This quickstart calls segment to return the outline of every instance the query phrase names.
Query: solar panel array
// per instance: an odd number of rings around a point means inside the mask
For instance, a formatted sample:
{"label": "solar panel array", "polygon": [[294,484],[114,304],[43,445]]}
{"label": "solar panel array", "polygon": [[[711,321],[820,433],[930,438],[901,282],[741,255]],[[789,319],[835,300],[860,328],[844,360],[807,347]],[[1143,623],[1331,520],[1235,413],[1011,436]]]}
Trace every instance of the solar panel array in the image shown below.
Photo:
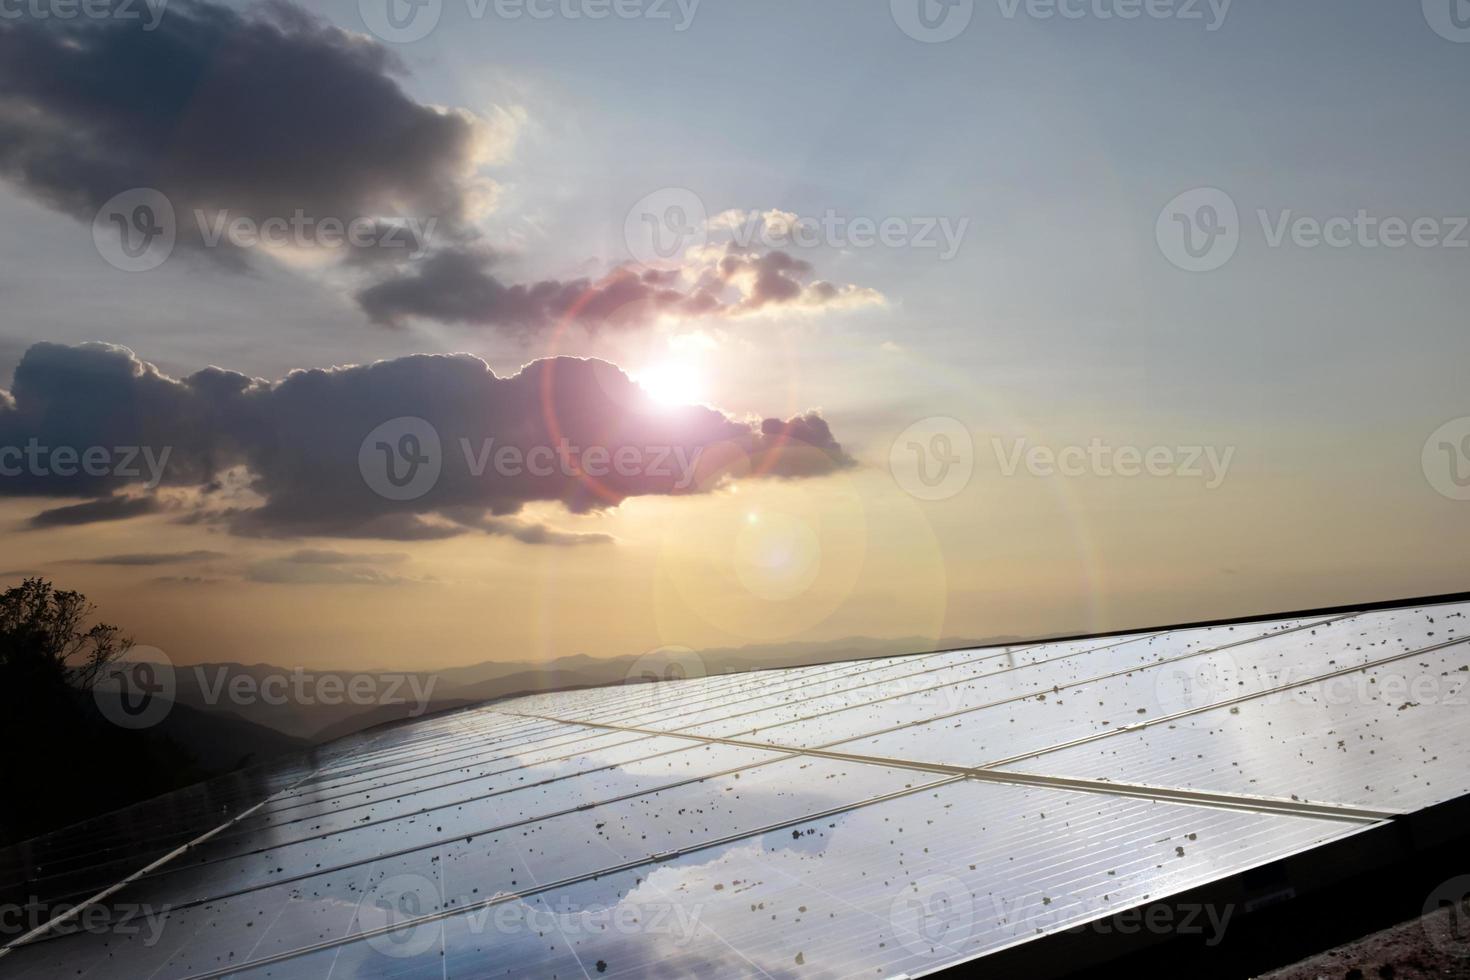
{"label": "solar panel array", "polygon": [[222,795],[175,801],[167,818],[150,827],[104,825],[50,840],[24,887],[63,902],[100,901],[5,951],[0,973],[15,978],[630,977],[685,975],[867,977],[915,976],[1083,923],[1368,829],[1401,813],[1470,793],[1466,605],[1438,605],[1083,640],[967,650],[520,697],[347,740],[316,764],[280,767]]}

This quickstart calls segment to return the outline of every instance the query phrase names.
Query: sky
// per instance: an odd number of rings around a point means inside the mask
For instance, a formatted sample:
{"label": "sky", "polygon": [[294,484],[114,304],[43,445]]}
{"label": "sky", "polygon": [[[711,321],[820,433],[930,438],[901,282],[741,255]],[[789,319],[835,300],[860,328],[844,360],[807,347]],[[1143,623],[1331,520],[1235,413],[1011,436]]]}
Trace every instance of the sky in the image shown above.
{"label": "sky", "polygon": [[1470,31],[1445,3],[927,0],[618,0],[372,0],[317,4],[128,3],[88,18],[41,0],[0,23],[0,571],[8,583],[34,573],[89,594],[103,616],[180,663],[229,660],[323,667],[417,667],[872,636],[924,641],[1106,630],[1460,591],[1470,519],[1470,294],[1470,128],[1461,95],[1470,79]]}

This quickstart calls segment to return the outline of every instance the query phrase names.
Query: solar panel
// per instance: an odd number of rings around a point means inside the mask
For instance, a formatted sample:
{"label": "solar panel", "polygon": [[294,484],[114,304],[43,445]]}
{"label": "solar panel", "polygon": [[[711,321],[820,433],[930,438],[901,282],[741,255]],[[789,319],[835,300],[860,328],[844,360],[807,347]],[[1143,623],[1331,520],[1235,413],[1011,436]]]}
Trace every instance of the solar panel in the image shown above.
{"label": "solar panel", "polygon": [[1445,604],[908,656],[521,697],[353,737],[309,760],[255,771],[51,837],[5,859],[6,882],[81,911],[6,947],[0,967],[10,977],[207,978],[742,975],[911,976],[1007,949],[1369,830],[1401,815],[1470,793],[1466,604]]}

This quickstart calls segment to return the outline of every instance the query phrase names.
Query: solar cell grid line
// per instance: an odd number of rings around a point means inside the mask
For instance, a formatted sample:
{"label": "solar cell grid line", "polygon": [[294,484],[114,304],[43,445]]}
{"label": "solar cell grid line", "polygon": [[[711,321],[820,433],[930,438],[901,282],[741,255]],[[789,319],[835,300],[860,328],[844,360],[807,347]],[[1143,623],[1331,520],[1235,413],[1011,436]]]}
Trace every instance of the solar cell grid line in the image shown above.
{"label": "solar cell grid line", "polygon": [[[468,749],[452,758],[444,757],[417,765],[386,772],[375,772],[374,779],[387,775],[399,774],[423,768],[429,768],[447,761],[459,761],[459,759],[481,757],[484,753],[484,748],[477,747],[473,749]],[[518,743],[496,743],[495,748],[510,748],[558,739],[558,745],[572,737],[553,729],[547,729],[537,738]],[[335,786],[321,787],[314,783],[298,790],[295,795],[304,796],[321,791],[339,789],[348,784],[340,784]]]}
{"label": "solar cell grid line", "polygon": [[[1144,786],[1122,782],[1043,777],[992,768],[995,764],[965,766],[899,757],[840,752],[824,747],[799,747],[769,742],[680,734],[675,736],[704,742],[795,754],[838,761],[984,779],[988,781],[1014,784],[1047,785],[1053,788],[1107,795],[1130,795],[1200,806],[1250,810],[1254,812],[1284,812],[1321,817],[1327,815],[1352,821],[1376,821],[1393,817],[1397,812],[1325,803],[1312,804],[1267,797],[1245,797],[1239,794],[1204,793],[1174,788]],[[1116,733],[1108,732],[1097,735],[1103,737]]]}
{"label": "solar cell grid line", "polygon": [[479,705],[460,707],[437,715],[403,720],[394,723],[385,733],[386,743],[381,748],[391,750],[417,750],[426,745],[478,728],[493,727],[508,731],[517,727],[486,716]]}
{"label": "solar cell grid line", "polygon": [[[767,758],[697,776],[685,777],[616,796],[585,799],[573,806],[522,819],[511,824],[479,831],[481,834],[492,833],[556,816],[594,810],[604,805],[703,781],[710,778],[744,772],[771,763],[794,757],[799,753],[787,752]],[[254,849],[232,853],[189,865],[196,868],[199,863],[210,864],[266,853],[296,844],[339,836],[382,824],[415,817],[461,804],[446,804],[439,807],[406,813],[271,844]],[[471,802],[510,795],[560,781],[572,781],[599,771],[590,770],[560,777],[540,783],[508,787],[477,798]],[[666,756],[699,751],[703,745],[683,745],[667,750],[660,755]],[[173,873],[181,868],[169,867],[149,876],[154,878]],[[460,834],[443,838],[447,841],[459,839]],[[605,768],[612,769],[622,768],[620,763]]]}
{"label": "solar cell grid line", "polygon": [[[1132,666],[1058,685],[1054,683],[1045,687],[1035,688],[1004,698],[933,715],[926,720],[938,720],[1032,698],[1038,694],[1092,683],[1114,677],[1125,676],[1153,666],[1183,661],[1269,638],[1284,635],[1294,630],[1283,629],[1185,653],[1174,657]],[[1054,658],[1034,664],[1020,665],[995,674],[964,678],[957,681],[912,691],[904,691],[855,705],[846,705],[804,716],[772,726],[762,726],[761,730],[809,721],[848,711],[857,710],[902,697],[908,697],[978,680],[985,680],[1001,674],[1019,673],[1034,667],[1055,663]],[[907,726],[896,725],[889,728],[864,733],[853,738],[870,737]],[[671,734],[689,733],[689,727],[671,730]],[[1306,629],[1318,624],[1313,623],[1299,628]]]}
{"label": "solar cell grid line", "polygon": [[[681,681],[629,684],[601,689],[602,699],[582,707],[593,712],[625,710],[629,707],[645,707],[643,703],[656,696],[661,706],[680,707],[692,699],[701,702],[722,700],[730,695],[728,687],[712,691],[702,682],[727,678],[739,683],[743,689],[766,690],[774,683],[798,685],[808,679],[823,675],[838,675],[890,668],[914,661],[951,655],[968,651],[947,650],[895,656],[855,662],[845,661],[791,668],[767,668],[713,675]],[[539,694],[530,698],[547,698],[555,695]],[[1019,650],[1028,644],[1012,645]],[[660,689],[668,692],[654,695]]]}
{"label": "solar cell grid line", "polygon": [[[835,671],[818,676],[808,674],[792,677],[784,671],[772,671],[762,675],[763,680],[747,682],[734,692],[744,696],[732,697],[727,693],[680,699],[675,693],[651,689],[635,698],[636,704],[621,703],[618,708],[604,711],[582,712],[567,716],[597,720],[618,720],[639,717],[651,711],[666,717],[675,718],[706,710],[710,703],[729,705],[778,696],[789,692],[794,697],[813,683],[839,683],[858,674],[896,669],[904,664],[887,664],[853,673]],[[922,655],[925,660],[940,655]],[[953,655],[954,651],[945,651],[945,656]],[[657,707],[651,707],[651,702],[657,702]],[[637,685],[650,688],[654,685]]]}
{"label": "solar cell grid line", "polygon": [[[1145,669],[1154,669],[1172,662],[1182,662],[1219,653],[1223,650],[1257,649],[1296,630],[1275,632],[1223,645],[1221,650],[1196,651],[1168,660],[1151,663],[1142,668],[1130,668],[1027,691],[1019,691],[1009,696],[945,711],[926,710],[922,717],[845,735],[838,741],[845,742],[860,739],[876,739],[894,732],[982,712],[1008,705],[1022,705],[1031,699],[1053,693],[1083,688],[1088,685],[1128,678]],[[815,728],[807,721],[794,721],[764,729],[768,733],[785,729],[784,735],[788,743],[796,741],[797,725],[812,728],[810,738],[826,737],[831,734],[829,727]],[[1306,624],[1304,628],[1313,631],[1345,621],[1353,617]],[[835,718],[848,711],[862,711],[862,706],[828,714],[824,717]],[[1389,628],[1395,625],[1391,620],[1375,621],[1376,628]]]}
{"label": "solar cell grid line", "polygon": [[[545,736],[551,730],[542,725],[508,726],[500,724],[491,718],[481,706],[464,712],[458,725],[453,728],[437,731],[432,740],[394,748],[391,753],[382,757],[376,756],[364,761],[376,764],[393,765],[401,763],[399,756],[409,759],[437,756],[453,751],[469,739],[493,738],[512,745]],[[346,775],[345,770],[330,775]]]}
{"label": "solar cell grid line", "polygon": [[[431,745],[436,751],[425,752],[426,745],[416,745],[404,747],[392,746],[386,753],[355,760],[351,763],[323,773],[324,778],[333,779],[349,776],[376,766],[391,766],[401,764],[400,754],[408,760],[439,757],[441,753],[439,746],[443,746],[443,751],[451,751],[467,738],[482,738],[503,734],[495,731],[481,731],[476,728],[466,727],[460,730],[446,732],[436,735]],[[508,727],[504,731],[529,737],[541,730],[541,726],[529,728]]]}
{"label": "solar cell grid line", "polygon": [[[746,697],[732,700],[727,691],[708,693],[701,689],[691,694],[681,692],[653,693],[651,685],[639,684],[613,690],[634,692],[622,696],[617,707],[585,715],[579,714],[565,716],[605,718],[609,712],[635,707],[641,712],[648,711],[648,701],[658,701],[657,711],[665,716],[674,716],[674,709],[686,708],[691,702],[731,704],[769,697],[784,687],[797,693],[819,673],[828,675],[835,681],[875,671],[900,669],[918,661],[960,656],[981,650],[990,651],[997,648],[966,648],[883,658],[876,660],[818,665],[812,668],[776,669],[747,672],[728,676],[750,680],[743,686],[756,692]],[[1022,650],[1040,647],[1046,644],[1016,644],[985,656],[1013,655]],[[681,687],[690,682],[674,682]]]}
{"label": "solar cell grid line", "polygon": [[[1092,648],[1041,660],[1005,667],[987,674],[975,674],[917,689],[908,689],[855,704],[846,704],[829,710],[801,716],[781,724],[813,719],[842,711],[859,709],[899,698],[919,695],[1001,675],[1055,664],[1059,661],[1086,656],[1109,650],[1114,650],[1137,642],[1152,641],[1153,637],[1139,637],[1100,647]],[[774,706],[764,706],[728,715],[718,719],[679,726],[668,731],[686,731],[695,728],[804,703],[838,695],[820,694],[808,699]],[[879,686],[937,671],[953,669],[956,665],[947,665],[893,678],[885,678],[838,693],[839,695],[873,686]],[[1216,652],[1227,644],[1191,652],[1180,657],[1195,656]],[[1279,635],[1290,630],[1284,629],[1252,637],[1239,642]],[[769,726],[763,725],[749,731],[762,729]]]}
{"label": "solar cell grid line", "polygon": [[[558,749],[543,750],[543,755],[502,760],[507,765],[462,766],[454,769],[424,774],[369,787],[274,811],[267,817],[272,824],[312,818],[317,814],[325,815],[369,801],[385,799],[407,792],[436,789],[442,786],[458,784],[515,772],[549,761],[571,759],[589,752],[615,748],[647,740],[647,736],[628,735],[605,739],[597,735],[597,744],[573,743],[575,748],[565,753]],[[478,770],[469,775],[459,775],[473,769]],[[545,752],[558,754],[544,757]]]}
{"label": "solar cell grid line", "polygon": [[[411,791],[408,795],[415,795],[488,779],[550,764],[589,756],[585,749],[569,754],[539,761],[528,766],[517,766],[435,784]],[[386,801],[375,799],[342,806],[329,812],[307,814],[245,830],[233,835],[220,835],[222,840],[235,836],[249,836],[264,830],[272,830],[297,823],[327,819],[358,808],[381,805]],[[589,770],[577,771],[542,781],[551,782],[572,778],[587,772],[595,772],[658,758],[686,747],[669,749],[649,754],[640,755]],[[600,752],[653,741],[652,736],[641,736],[596,750]],[[476,796],[450,802],[444,806],[461,805],[475,801],[482,796]],[[530,786],[542,783],[521,784]]]}
{"label": "solar cell grid line", "polygon": [[368,767],[353,774],[327,780],[308,783],[283,801],[290,805],[309,804],[325,796],[340,795],[342,791],[365,784],[380,784],[390,781],[402,781],[415,778],[413,774],[427,771],[452,771],[466,766],[494,761],[496,751],[502,752],[501,758],[515,758],[529,751],[539,751],[540,744],[546,741],[549,748],[560,743],[551,740],[564,739],[567,733],[563,730],[546,730],[540,737],[520,742],[502,743],[491,740],[470,739],[457,751],[425,757],[422,761],[405,761],[395,766],[376,769]]}
{"label": "solar cell grid line", "polygon": [[1200,707],[1138,722],[1116,730],[1077,739],[1070,742],[986,763],[983,767],[988,769],[1009,765],[1051,752],[1096,741],[1100,738],[1142,730],[1220,708],[1226,708],[1320,682],[1361,672],[1369,668],[1391,664],[1436,651],[1461,645],[1470,642],[1470,635],[1445,641],[1431,646],[1403,652],[1375,660],[1370,663],[1348,667],[1233,698],[1222,700]]}
{"label": "solar cell grid line", "polygon": [[[858,681],[853,688],[881,682],[889,677],[888,672],[894,672],[892,679],[944,669],[954,663],[915,668],[914,660],[928,664],[939,658],[954,659],[956,663],[972,662],[961,656],[971,651],[945,651],[940,654],[924,655],[909,661],[866,667],[860,671],[836,672],[828,676],[789,679],[780,672],[773,672],[764,683],[751,685],[754,692],[739,698],[701,698],[697,704],[666,704],[656,695],[648,697],[647,702],[660,701],[656,707],[648,703],[638,705],[638,710],[632,714],[597,713],[575,715],[593,720],[610,720],[627,723],[636,721],[650,715],[662,718],[676,719],[753,701],[787,697],[794,702],[822,695],[809,693],[813,683],[835,686],[837,690],[851,689],[844,686],[851,681]],[[975,658],[982,661],[1014,656],[1015,652],[1001,652]],[[865,682],[860,679],[876,674],[883,675]],[[716,707],[707,706],[712,701]],[[909,673],[901,673],[906,667]]]}
{"label": "solar cell grid line", "polygon": [[[1421,648],[1417,648],[1373,659],[1336,670],[1300,677],[1287,684],[1276,687],[1259,689],[1236,698],[1219,699],[1178,712],[1170,713],[1143,721],[1130,721],[1104,731],[1093,732],[1084,737],[1052,743],[1003,759],[983,763],[983,767],[1009,765],[1043,751],[1073,746],[1166,723],[1210,711],[1222,706],[1227,707],[1314,684],[1326,679],[1346,676],[1386,664],[1390,664],[1455,646],[1470,638],[1460,638]],[[861,735],[854,737],[847,737],[828,744],[833,745],[850,744],[854,742],[872,744],[876,735]],[[894,726],[892,732],[929,724],[928,720],[919,720],[903,725]]]}
{"label": "solar cell grid line", "polygon": [[[838,690],[805,694],[801,697],[793,697],[782,704],[793,704],[825,697],[838,696],[849,691],[862,689],[959,666],[1005,657],[1013,658],[1022,652],[1043,652],[1049,644],[1036,644],[1016,648],[998,653],[987,653],[983,656],[960,660],[956,663],[922,668],[889,677],[879,678]],[[1042,659],[1016,667],[1050,663],[1058,660],[1100,652],[1133,643],[1154,638],[1160,634],[1138,634],[1101,645],[1085,645],[1072,652]],[[620,723],[637,725],[642,717],[652,714],[659,718],[672,720],[690,717],[688,712],[673,715],[662,711],[653,711],[616,720]],[[768,692],[761,692],[737,702],[729,702],[725,707],[738,703],[769,699],[774,696]],[[973,650],[944,651],[945,656],[977,652]],[[763,705],[756,711],[773,710],[781,705]],[[791,689],[793,694],[804,692],[804,685],[798,685]],[[754,712],[736,712],[732,717]]]}
{"label": "solar cell grid line", "polygon": [[[989,651],[994,648],[973,648],[945,651],[908,657],[888,658],[880,665],[866,666],[861,670],[837,674],[829,680],[840,682],[873,672],[893,670],[908,666],[915,661],[928,661],[939,658],[955,658],[962,662],[1012,657],[1022,652],[1040,650],[1048,644],[1022,644],[993,653],[989,652],[978,658],[966,658],[962,655],[980,651]],[[787,684],[785,677],[775,676],[766,684],[756,685],[756,692],[744,698],[726,700],[717,698],[701,699],[717,701],[722,707],[775,697],[783,693],[792,693],[794,701],[820,695],[794,696],[804,691],[810,680],[800,679]],[[661,704],[651,712],[645,704],[639,714],[616,717],[617,722],[627,723],[651,713],[667,718],[685,717],[692,712],[669,712],[669,705]],[[1082,652],[1107,648],[1125,642],[1132,642],[1132,638],[1098,647],[1089,647]],[[918,674],[946,668],[942,666],[916,669],[913,673]],[[605,715],[576,715],[595,720],[607,720]],[[785,672],[772,671],[777,676]]]}
{"label": "solar cell grid line", "polygon": [[[1052,645],[1045,643],[1011,645],[1004,648],[967,648],[885,658],[880,661],[860,661],[855,669],[852,663],[831,665],[842,669],[833,671],[826,679],[836,683],[881,671],[900,671],[917,663],[926,663],[938,659],[953,659],[958,662],[1014,656],[1025,651],[1038,651]],[[710,701],[725,705],[771,697],[787,692],[798,694],[815,678],[808,676],[789,676],[790,671],[774,669],[759,673],[759,678],[751,684],[754,693],[738,700],[719,697],[703,697],[700,703]],[[667,702],[649,695],[648,700],[659,700],[659,705],[651,708],[646,704],[637,705],[641,713],[667,713],[668,708],[686,706],[678,702]],[[1100,649],[1117,644],[1108,642],[1100,647],[1088,641],[1075,641],[1089,649]],[[574,715],[599,720],[607,720],[606,714]],[[1128,642],[1137,636],[1116,641]],[[622,716],[620,720],[637,716]],[[969,656],[978,653],[979,657]]]}
{"label": "solar cell grid line", "polygon": [[[1169,722],[1218,707],[1227,706],[1318,682],[1324,679],[1356,673],[1368,667],[1395,662],[1466,642],[1470,637],[1463,637],[1426,647],[1402,652],[1336,671],[1305,678],[1281,687],[1213,703],[1173,714],[1094,734],[1063,744],[1065,747],[1101,739],[1141,728]],[[818,747],[807,749],[777,742],[759,742],[698,736],[687,733],[668,732],[676,737],[686,738],[774,750],[790,750],[831,757],[865,760],[872,757],[858,757],[845,753],[832,754],[830,747],[873,737],[871,733],[847,738]],[[990,770],[1041,753],[1032,752],[1016,758],[986,763],[969,768]],[[882,757],[884,765],[920,764],[913,760]],[[905,725],[895,726],[895,730],[929,722],[917,721]],[[1049,748],[1041,752],[1053,750]]]}
{"label": "solar cell grid line", "polygon": [[[797,753],[767,754],[770,758],[735,766],[713,769],[599,800],[476,828],[471,832],[474,837],[485,837],[559,817],[590,811],[598,807],[627,801],[745,771],[794,757]],[[349,862],[341,862],[328,868],[315,869],[299,876],[265,881],[237,891],[215,894],[186,902],[170,903],[169,912],[177,912],[253,892],[337,873],[350,868],[405,855],[430,850],[463,840],[466,833],[458,833],[397,848],[375,852],[370,856]],[[192,870],[196,865],[160,870],[137,880],[146,884],[178,872]],[[232,855],[224,860],[235,860],[253,856],[256,851]],[[699,751],[704,746],[684,746],[681,752]],[[280,847],[263,848],[276,851]]]}
{"label": "solar cell grid line", "polygon": [[467,718],[465,723],[454,729],[437,732],[431,738],[408,743],[394,741],[379,751],[360,758],[355,757],[323,770],[321,775],[325,778],[336,778],[359,771],[368,766],[391,766],[404,759],[423,758],[436,755],[447,749],[451,749],[466,737],[504,737],[508,735],[530,734],[535,730],[527,726],[497,726],[497,730],[484,730],[470,725]]}
{"label": "solar cell grid line", "polygon": [[[638,818],[637,826],[648,831],[640,841],[635,829],[619,823],[622,844],[631,860],[657,860],[720,840],[749,835],[752,825],[781,823],[844,810],[878,795],[915,785],[910,772],[831,764],[821,760],[791,760],[793,771],[828,772],[811,786],[792,784],[789,774],[770,774],[764,788],[779,790],[742,806],[750,817],[765,815],[765,821],[747,820],[731,812],[715,820],[707,815],[699,820],[712,824],[700,831],[681,822],[662,825],[657,842],[645,844],[657,825]],[[197,896],[210,903],[204,918],[189,916],[181,926],[218,923],[221,932],[210,935],[225,942],[227,929],[237,939],[259,935],[245,930],[249,923],[241,921],[289,895],[300,896],[308,890],[290,882],[262,882],[275,895],[240,902],[232,895],[213,891]],[[539,844],[543,868],[558,864],[571,871],[593,866],[583,852],[605,848],[609,839],[594,834],[580,841],[566,835],[574,826],[587,826],[585,820],[574,823],[563,820],[555,832],[563,847],[551,849]],[[456,843],[456,853],[441,851],[436,857],[446,862],[468,859],[479,860],[480,872],[464,867],[464,874],[486,874],[501,878],[504,884],[514,885],[514,869],[507,874],[493,853],[488,863],[480,852],[485,842],[474,847]],[[372,882],[371,877],[341,875],[341,869],[325,869],[309,877],[328,879],[338,895],[349,884],[354,895]],[[344,912],[340,901],[333,895],[306,901],[320,912],[336,917]],[[323,923],[299,920],[291,925],[303,935],[317,934],[329,927]],[[380,879],[394,867],[370,856],[363,861]],[[187,912],[183,903],[171,901],[163,917],[171,920]],[[834,790],[821,785],[841,775],[845,787],[834,803]],[[475,881],[492,893],[484,877],[469,877],[464,882],[464,897],[471,895],[468,885]],[[169,955],[168,948],[138,950],[139,954],[154,958]],[[630,807],[621,820],[641,816]],[[515,888],[495,887],[494,892],[512,892]],[[398,866],[407,869],[417,865],[399,862]],[[760,787],[745,787],[750,792],[761,792]],[[281,943],[289,939],[285,935],[273,941]],[[849,774],[861,769],[860,778]]]}
{"label": "solar cell grid line", "polygon": [[[1013,771],[1109,779],[1123,772],[1135,781],[1205,790],[1294,796],[1414,810],[1470,794],[1470,772],[1461,761],[1470,753],[1470,726],[1465,725],[1466,685],[1470,678],[1470,650],[1460,646],[1413,659],[1414,669],[1421,672],[1427,663],[1434,682],[1411,699],[1362,696],[1366,690],[1384,690],[1397,680],[1405,690],[1410,686],[1393,665],[1372,668],[1352,677],[1350,685],[1316,684],[1294,690],[1290,696],[1271,697],[1204,712],[1189,722],[1126,733],[1113,741],[1063,749],[1004,768]],[[1243,734],[1270,730],[1268,739],[1252,739],[1249,752],[1221,752],[1216,746],[1240,744]]]}
{"label": "solar cell grid line", "polygon": [[221,969],[192,974],[182,980],[219,980],[246,969],[252,970],[284,962],[310,953],[333,948],[374,937],[404,930],[527,897],[588,880],[669,860],[674,857],[695,853],[756,836],[781,830],[861,807],[871,806],[935,788],[963,778],[949,777],[869,799],[861,802],[767,825],[687,848],[552,882],[516,893],[499,895],[481,902],[438,911],[414,918],[404,919],[379,929],[368,930],[246,963],[238,963]]}
{"label": "solar cell grid line", "polygon": [[[589,713],[588,717],[601,717],[606,713],[627,710],[655,698],[674,708],[690,702],[700,703],[727,698],[733,691],[742,692],[771,684],[775,676],[780,683],[799,683],[803,678],[838,672],[852,664],[836,663],[802,668],[779,668],[771,670],[736,672],[686,680],[632,683],[601,689],[606,692],[603,698],[584,705],[573,714]],[[924,657],[938,654],[921,654],[915,656]],[[712,682],[721,682],[719,687]]]}
{"label": "solar cell grid line", "polygon": [[513,731],[520,726],[507,725],[501,720],[493,718],[484,711],[485,705],[474,704],[457,707],[436,715],[412,719],[406,718],[394,723],[390,731],[392,739],[387,748],[411,750],[418,750],[426,745],[452,738],[467,731],[493,728],[503,732]]}
{"label": "solar cell grid line", "polygon": [[[559,703],[568,701],[568,695],[576,695],[571,702],[577,711],[596,711],[616,705],[621,700],[631,700],[643,696],[643,692],[655,686],[676,692],[670,696],[695,697],[708,696],[755,682],[752,672],[735,671],[680,679],[634,682],[630,680],[624,682],[575,692],[539,692],[521,697],[535,699],[551,699]],[[837,665],[816,665],[792,670],[807,671],[828,670]]]}
{"label": "solar cell grid line", "polygon": [[835,674],[839,665],[789,671],[743,672],[700,679],[630,683],[608,690],[606,697],[593,701],[584,702],[573,709],[571,715],[578,717],[608,717],[631,711],[644,710],[649,703],[655,701],[671,709],[679,709],[689,705],[699,705],[740,696],[773,683],[798,684],[804,678]]}
{"label": "solar cell grid line", "polygon": [[[365,783],[382,783],[388,780],[424,770],[451,771],[473,763],[465,760],[483,760],[485,764],[495,761],[508,761],[527,753],[509,750],[543,751],[556,748],[574,741],[584,734],[565,727],[561,730],[548,730],[536,737],[522,742],[503,743],[474,741],[473,745],[453,754],[432,758],[421,763],[398,766],[369,776],[360,776],[321,783],[313,782],[302,787],[288,799],[299,799],[332,793]],[[496,752],[511,752],[506,755],[492,755]],[[309,800],[299,805],[309,805],[316,800]]]}
{"label": "solar cell grid line", "polygon": [[343,786],[374,777],[386,777],[423,768],[437,767],[477,755],[484,755],[488,746],[503,746],[507,749],[514,749],[550,738],[560,738],[559,730],[541,726],[534,730],[522,729],[501,738],[470,732],[444,739],[436,752],[414,752],[382,763],[358,764],[327,774],[296,795],[306,795],[326,786]]}
{"label": "solar cell grid line", "polygon": [[[302,785],[286,796],[282,796],[281,801],[289,803],[309,798],[328,786],[337,786],[354,785],[372,780],[374,776],[362,776],[341,776],[326,780],[314,779]],[[417,769],[453,763],[457,759],[446,755],[431,755],[425,762],[416,764]],[[386,776],[405,770],[401,764],[400,767],[389,767],[379,771]],[[358,773],[372,773],[374,767],[353,768]]]}
{"label": "solar cell grid line", "polygon": [[[269,811],[257,815],[257,818],[263,819],[273,814],[278,814],[284,811],[296,808],[295,806],[280,806],[272,807]],[[304,807],[310,805],[317,805],[320,801],[319,799],[315,799],[308,803],[303,803],[298,805]],[[381,784],[382,786],[386,787],[399,784],[390,782]],[[296,795],[307,795],[307,790],[302,790]],[[955,651],[945,651],[945,654],[957,652]],[[1109,644],[1107,646],[1117,645],[1115,644]],[[478,754],[479,750],[474,751]],[[316,791],[313,787],[312,792]],[[931,655],[922,655],[926,657]],[[1119,641],[1123,643],[1127,641]],[[475,779],[479,777],[471,777]]]}
{"label": "solar cell grid line", "polygon": [[[495,757],[485,760],[483,752],[478,758],[485,761],[471,763],[457,762],[449,768],[411,775],[332,795],[320,797],[276,808],[261,816],[273,816],[311,808],[317,808],[331,802],[383,791],[384,790],[446,775],[452,776],[480,765],[481,775],[518,770],[537,763],[533,760],[528,762],[526,756]],[[556,752],[574,745],[578,747],[577,752],[586,752],[591,748],[610,747],[640,740],[647,736],[633,736],[601,742],[601,736],[591,735],[586,740],[572,739],[565,743],[538,749],[537,752]],[[483,767],[493,767],[495,763],[515,763],[505,768],[487,770]],[[589,747],[587,742],[600,742]]]}

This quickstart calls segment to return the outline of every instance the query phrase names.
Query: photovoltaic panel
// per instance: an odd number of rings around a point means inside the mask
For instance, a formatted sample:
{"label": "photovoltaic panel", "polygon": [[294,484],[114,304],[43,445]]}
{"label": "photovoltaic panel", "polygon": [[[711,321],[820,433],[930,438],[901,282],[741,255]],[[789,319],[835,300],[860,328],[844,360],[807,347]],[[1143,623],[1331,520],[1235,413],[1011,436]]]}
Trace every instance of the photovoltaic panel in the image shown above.
{"label": "photovoltaic panel", "polygon": [[918,655],[526,696],[355,736],[300,762],[283,764],[88,825],[4,856],[7,884],[114,916],[139,909],[148,929],[80,931],[61,922],[6,949],[0,971],[12,977],[335,977],[642,976],[693,972],[735,976],[909,976],[1010,947],[1360,833],[1398,814],[1467,793],[1465,683],[1470,673],[1463,605],[1447,604]]}

